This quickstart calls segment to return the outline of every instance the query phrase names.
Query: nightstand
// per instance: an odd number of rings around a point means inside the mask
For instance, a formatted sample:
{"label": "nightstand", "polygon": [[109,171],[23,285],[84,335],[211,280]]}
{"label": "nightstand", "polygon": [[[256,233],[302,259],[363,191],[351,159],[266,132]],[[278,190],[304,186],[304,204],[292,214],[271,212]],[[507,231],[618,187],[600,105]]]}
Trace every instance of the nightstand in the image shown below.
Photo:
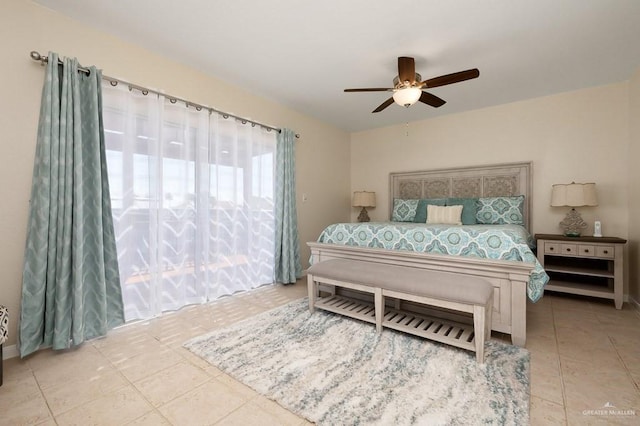
{"label": "nightstand", "polygon": [[624,267],[623,263],[626,240],[614,237],[567,237],[562,235],[546,234],[536,234],[537,246],[537,258],[550,277],[549,283],[545,286],[546,290],[602,298],[614,300],[616,309],[621,309],[623,302],[623,275]]}

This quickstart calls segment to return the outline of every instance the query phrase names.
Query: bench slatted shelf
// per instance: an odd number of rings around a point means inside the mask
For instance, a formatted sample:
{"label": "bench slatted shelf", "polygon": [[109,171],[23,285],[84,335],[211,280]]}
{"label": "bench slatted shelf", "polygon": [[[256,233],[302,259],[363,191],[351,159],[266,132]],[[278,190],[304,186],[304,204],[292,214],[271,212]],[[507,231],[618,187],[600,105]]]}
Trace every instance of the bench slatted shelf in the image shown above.
{"label": "bench slatted shelf", "polygon": [[448,344],[452,341],[456,342],[455,346],[468,350],[475,351],[475,337],[472,325],[459,323],[428,316],[387,308],[385,311],[384,319],[382,325],[388,328],[393,329],[443,343]]}
{"label": "bench slatted shelf", "polygon": [[315,307],[328,311],[347,316],[375,324],[376,323],[375,314],[375,309],[373,304],[341,296],[334,296],[336,295],[320,299],[316,302]]}

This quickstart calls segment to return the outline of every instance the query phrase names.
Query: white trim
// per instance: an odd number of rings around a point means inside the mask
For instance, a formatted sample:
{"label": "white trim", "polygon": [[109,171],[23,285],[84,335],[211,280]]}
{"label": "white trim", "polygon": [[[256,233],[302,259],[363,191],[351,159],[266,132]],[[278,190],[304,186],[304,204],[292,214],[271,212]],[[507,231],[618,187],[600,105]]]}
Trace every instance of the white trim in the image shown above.
{"label": "white trim", "polygon": [[19,356],[19,352],[15,343],[14,345],[8,346],[3,346],[3,360],[14,358]]}
{"label": "white trim", "polygon": [[640,312],[640,302],[635,299],[630,295],[625,295],[625,298],[628,298],[628,303],[630,303],[635,310]]}

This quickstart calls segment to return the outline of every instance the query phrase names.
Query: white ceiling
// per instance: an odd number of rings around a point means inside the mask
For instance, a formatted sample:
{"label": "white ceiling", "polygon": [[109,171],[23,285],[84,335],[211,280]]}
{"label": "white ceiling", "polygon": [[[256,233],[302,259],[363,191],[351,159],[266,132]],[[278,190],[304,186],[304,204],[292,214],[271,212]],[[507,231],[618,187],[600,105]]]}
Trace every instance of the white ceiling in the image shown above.
{"label": "white ceiling", "polygon": [[[348,131],[355,131],[407,122],[561,92],[627,80],[640,66],[640,1],[636,0],[286,0],[82,0],[35,0],[40,4],[128,41],[209,73],[219,78]],[[414,56],[417,70],[426,79],[470,68],[479,68],[480,78],[428,90],[448,102],[438,109],[419,103],[407,109],[394,104],[376,115],[370,112],[389,97],[389,93],[343,93],[344,88],[371,87],[392,87],[392,79],[397,73],[397,56]]]}

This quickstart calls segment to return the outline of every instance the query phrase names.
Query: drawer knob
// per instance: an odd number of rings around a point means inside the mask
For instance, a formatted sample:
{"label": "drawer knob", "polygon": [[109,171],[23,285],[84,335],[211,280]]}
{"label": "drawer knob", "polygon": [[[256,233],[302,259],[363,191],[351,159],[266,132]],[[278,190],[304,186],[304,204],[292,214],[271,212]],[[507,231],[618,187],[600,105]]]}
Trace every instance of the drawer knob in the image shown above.
{"label": "drawer knob", "polygon": [[589,249],[584,249],[584,252],[587,253],[589,252]]}
{"label": "drawer knob", "polygon": [[566,251],[569,252],[572,250],[570,248],[566,248]]}
{"label": "drawer knob", "polygon": [[603,252],[604,254],[608,254],[608,250],[604,250]]}
{"label": "drawer knob", "polygon": [[554,247],[550,247],[549,250],[552,251],[554,250]]}

